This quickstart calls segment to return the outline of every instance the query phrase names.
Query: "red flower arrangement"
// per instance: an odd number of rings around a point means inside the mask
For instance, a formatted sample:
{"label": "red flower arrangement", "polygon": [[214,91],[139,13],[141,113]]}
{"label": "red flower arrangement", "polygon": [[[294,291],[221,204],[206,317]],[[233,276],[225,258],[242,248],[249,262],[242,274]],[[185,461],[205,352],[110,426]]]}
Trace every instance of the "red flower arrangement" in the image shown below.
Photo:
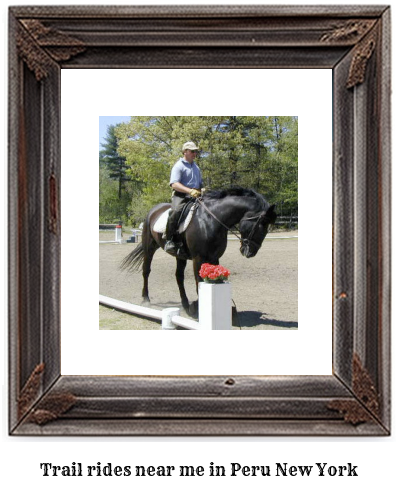
{"label": "red flower arrangement", "polygon": [[227,280],[230,274],[229,270],[219,265],[213,265],[208,263],[204,263],[201,267],[199,273],[200,277],[206,282],[211,283],[222,283]]}

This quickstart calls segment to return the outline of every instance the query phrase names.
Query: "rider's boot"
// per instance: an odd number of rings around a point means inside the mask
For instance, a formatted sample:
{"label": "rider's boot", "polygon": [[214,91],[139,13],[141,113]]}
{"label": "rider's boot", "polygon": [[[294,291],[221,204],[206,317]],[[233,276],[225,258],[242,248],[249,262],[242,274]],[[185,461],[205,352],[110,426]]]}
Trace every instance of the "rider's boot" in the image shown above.
{"label": "rider's boot", "polygon": [[178,249],[179,245],[175,243],[174,238],[177,227],[178,222],[179,214],[174,211],[169,217],[167,224],[165,233],[166,237],[166,242],[164,248],[165,252],[172,254],[176,254]]}
{"label": "rider's boot", "polygon": [[172,240],[168,240],[165,244],[164,248],[165,252],[166,252],[170,254],[175,254],[177,251],[178,247],[174,241]]}

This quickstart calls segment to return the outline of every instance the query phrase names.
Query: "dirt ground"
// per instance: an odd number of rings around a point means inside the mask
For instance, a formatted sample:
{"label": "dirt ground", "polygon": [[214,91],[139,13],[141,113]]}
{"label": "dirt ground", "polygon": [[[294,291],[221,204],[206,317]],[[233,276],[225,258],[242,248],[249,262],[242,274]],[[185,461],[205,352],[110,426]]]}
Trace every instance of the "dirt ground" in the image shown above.
{"label": "dirt ground", "polygon": [[[227,249],[219,263],[231,271],[232,299],[239,313],[233,329],[258,330],[298,330],[298,237],[298,231],[269,233],[256,257],[250,259],[244,258],[239,251],[239,243],[237,239],[229,240]],[[137,244],[117,244],[99,243],[100,259],[100,294],[137,305],[141,304],[142,277],[141,272],[133,273],[121,272],[119,266],[122,260]],[[167,307],[181,307],[180,299],[175,277],[175,258],[158,249],[154,257],[149,282],[150,307],[161,310]],[[100,305],[100,329],[115,330],[161,330],[160,322],[127,314]],[[197,298],[191,260],[187,262],[185,285],[190,302]],[[110,240],[101,236],[100,240]],[[181,315],[186,316],[182,308]]]}

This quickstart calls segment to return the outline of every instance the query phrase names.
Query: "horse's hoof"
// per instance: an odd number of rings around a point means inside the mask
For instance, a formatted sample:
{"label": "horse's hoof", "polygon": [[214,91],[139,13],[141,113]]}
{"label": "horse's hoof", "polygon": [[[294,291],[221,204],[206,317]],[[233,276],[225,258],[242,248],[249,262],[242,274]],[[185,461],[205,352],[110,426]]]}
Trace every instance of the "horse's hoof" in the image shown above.
{"label": "horse's hoof", "polygon": [[142,306],[146,306],[150,305],[150,301],[149,298],[143,298],[143,299],[141,303]]}
{"label": "horse's hoof", "polygon": [[193,317],[198,318],[198,301],[194,301],[194,302],[190,304],[189,309],[189,310],[188,314]]}

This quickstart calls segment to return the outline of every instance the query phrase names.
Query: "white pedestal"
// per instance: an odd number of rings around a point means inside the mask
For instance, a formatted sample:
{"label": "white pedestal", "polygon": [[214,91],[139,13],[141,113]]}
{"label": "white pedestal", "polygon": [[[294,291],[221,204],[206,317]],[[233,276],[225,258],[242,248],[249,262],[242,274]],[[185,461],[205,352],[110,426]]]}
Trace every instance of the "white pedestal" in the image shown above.
{"label": "white pedestal", "polygon": [[201,330],[230,330],[232,325],[231,283],[211,284],[213,283],[199,282],[199,325]]}
{"label": "white pedestal", "polygon": [[178,316],[180,316],[180,309],[178,308],[166,308],[162,310],[162,330],[174,330],[176,329],[176,325],[172,322],[173,317]]}

